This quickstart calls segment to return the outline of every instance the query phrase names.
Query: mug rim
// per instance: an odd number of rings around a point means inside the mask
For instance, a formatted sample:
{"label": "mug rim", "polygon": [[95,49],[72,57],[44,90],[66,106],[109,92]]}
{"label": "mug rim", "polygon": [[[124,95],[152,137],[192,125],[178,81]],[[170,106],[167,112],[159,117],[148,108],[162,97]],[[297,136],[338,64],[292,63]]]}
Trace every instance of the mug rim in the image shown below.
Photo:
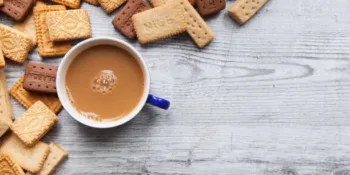
{"label": "mug rim", "polygon": [[[150,78],[148,68],[141,54],[132,46],[126,42],[120,39],[109,37],[93,37],[85,40],[72,47],[67,53],[62,60],[59,66],[57,73],[56,84],[58,97],[61,103],[66,110],[70,116],[82,124],[95,128],[111,128],[119,126],[126,123],[135,117],[141,110],[145,104],[150,90]],[[119,119],[112,121],[105,121],[99,122],[85,117],[81,115],[71,103],[69,100],[65,84],[65,79],[67,71],[70,65],[77,55],[83,51],[91,47],[98,45],[103,45],[103,43],[109,45],[113,45],[120,48],[125,50],[131,54],[138,62],[143,72],[144,80],[144,87],[143,94],[137,105],[130,113],[123,117]]]}

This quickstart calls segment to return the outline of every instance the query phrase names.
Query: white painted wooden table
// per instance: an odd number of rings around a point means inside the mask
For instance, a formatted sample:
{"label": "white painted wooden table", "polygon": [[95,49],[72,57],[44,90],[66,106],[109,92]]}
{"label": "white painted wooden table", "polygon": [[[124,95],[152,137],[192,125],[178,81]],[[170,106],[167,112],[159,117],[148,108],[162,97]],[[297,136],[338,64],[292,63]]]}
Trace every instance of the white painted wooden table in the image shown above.
{"label": "white painted wooden table", "polygon": [[[215,39],[206,49],[198,49],[186,34],[157,42],[142,47],[135,41],[128,41],[143,54],[149,67],[152,78],[152,93],[170,99],[172,103],[172,109],[167,112],[148,106],[131,122],[119,128],[104,130],[92,129],[75,122],[64,109],[59,115],[60,122],[43,140],[61,143],[69,152],[69,159],[58,169],[57,174],[172,174],[193,174],[204,175],[208,174],[253,175],[341,175],[350,174],[350,0],[271,0],[250,22],[243,26],[239,26],[232,21],[225,11],[205,19],[216,35]],[[89,10],[93,36],[111,36],[127,40],[112,27],[111,22],[114,15],[107,16],[102,9],[83,3],[82,8]],[[23,74],[24,66],[10,63],[5,69],[10,87]],[[17,117],[25,110],[18,102],[12,100]],[[42,59],[46,63],[58,65],[61,59]],[[12,24],[12,20],[0,14],[1,23]],[[35,51],[29,56],[29,60],[42,60]],[[226,10],[233,2],[228,1]]]}

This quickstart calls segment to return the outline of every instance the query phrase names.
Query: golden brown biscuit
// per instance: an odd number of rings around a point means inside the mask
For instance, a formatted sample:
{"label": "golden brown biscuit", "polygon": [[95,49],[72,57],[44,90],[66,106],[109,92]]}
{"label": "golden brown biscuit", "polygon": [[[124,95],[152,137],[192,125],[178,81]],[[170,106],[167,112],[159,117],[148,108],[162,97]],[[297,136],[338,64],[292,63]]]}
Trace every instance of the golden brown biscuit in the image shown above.
{"label": "golden brown biscuit", "polygon": [[99,4],[100,4],[107,14],[109,14],[119,7],[120,6],[125,2],[127,1],[125,0],[98,0]]}
{"label": "golden brown biscuit", "polygon": [[50,143],[49,145],[50,149],[50,152],[42,168],[36,175],[45,175],[52,174],[55,170],[61,163],[66,157],[67,159],[68,153],[59,145],[54,143]]}
{"label": "golden brown biscuit", "polygon": [[2,49],[1,48],[0,46],[0,69],[4,68],[6,64]]}
{"label": "golden brown biscuit", "polygon": [[249,19],[253,17],[257,12],[258,11],[266,4],[268,0],[238,0],[229,8],[228,12],[230,15],[237,23],[242,24],[246,23]]}
{"label": "golden brown biscuit", "polygon": [[0,156],[0,174],[3,175],[25,175],[25,174],[20,166],[14,160],[10,155],[1,153]]}
{"label": "golden brown biscuit", "polygon": [[59,4],[64,5],[71,8],[75,9],[79,8],[80,4],[81,1],[79,0],[51,0],[51,1]]}
{"label": "golden brown biscuit", "polygon": [[86,2],[92,5],[96,6],[100,6],[99,2],[97,1],[99,0],[84,0],[84,2]]}
{"label": "golden brown biscuit", "polygon": [[30,13],[23,22],[18,22],[13,25],[13,28],[16,29],[21,32],[25,34],[30,38],[31,38],[32,43],[32,47],[35,47],[36,45],[36,32],[35,28],[34,19],[33,13]]}

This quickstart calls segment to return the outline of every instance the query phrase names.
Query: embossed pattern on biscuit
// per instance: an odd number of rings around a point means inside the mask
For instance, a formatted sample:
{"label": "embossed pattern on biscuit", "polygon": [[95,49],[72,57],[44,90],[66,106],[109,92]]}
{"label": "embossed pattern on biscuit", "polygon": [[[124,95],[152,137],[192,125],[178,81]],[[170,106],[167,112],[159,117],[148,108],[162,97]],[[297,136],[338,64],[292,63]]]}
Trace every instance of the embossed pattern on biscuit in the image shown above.
{"label": "embossed pattern on biscuit", "polygon": [[249,19],[253,17],[257,12],[258,11],[266,4],[268,0],[237,0],[229,9],[228,11],[230,15],[237,23],[242,24],[246,23]]}
{"label": "embossed pattern on biscuit", "polygon": [[31,47],[31,39],[18,31],[2,24],[0,24],[0,46],[6,58],[7,58],[19,63],[23,63],[27,58],[28,52],[30,51]]}
{"label": "embossed pattern on biscuit", "polygon": [[43,102],[39,101],[33,105],[16,120],[10,126],[11,129],[26,146],[32,146],[51,129],[58,120],[57,116],[43,103]]}
{"label": "embossed pattern on biscuit", "polygon": [[91,29],[89,21],[89,18],[87,10],[69,10],[67,11],[62,11],[48,12],[46,15],[46,21],[48,28],[49,32],[49,36],[52,41],[64,41],[69,40],[86,38],[91,36]]}
{"label": "embossed pattern on biscuit", "polygon": [[98,0],[98,1],[107,14],[111,13],[112,12],[120,6],[125,2],[127,1],[125,0]]}
{"label": "embossed pattern on biscuit", "polygon": [[6,154],[2,153],[0,155],[0,174],[3,175],[25,175],[21,167],[15,162],[11,156],[5,153]]}

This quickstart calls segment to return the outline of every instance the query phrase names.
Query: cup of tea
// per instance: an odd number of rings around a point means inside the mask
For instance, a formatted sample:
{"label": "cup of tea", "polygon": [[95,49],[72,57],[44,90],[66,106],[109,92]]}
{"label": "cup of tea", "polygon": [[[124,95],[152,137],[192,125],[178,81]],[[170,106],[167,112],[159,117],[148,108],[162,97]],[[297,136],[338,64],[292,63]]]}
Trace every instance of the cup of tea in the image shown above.
{"label": "cup of tea", "polygon": [[85,40],[73,47],[65,56],[60,64],[57,73],[56,83],[58,96],[63,106],[73,118],[85,125],[96,128],[109,128],[119,126],[129,121],[139,113],[146,103],[153,105],[166,110],[170,107],[170,101],[149,94],[150,88],[150,77],[148,69],[144,60],[140,53],[134,47],[123,41],[118,39],[107,37],[99,37]]}

